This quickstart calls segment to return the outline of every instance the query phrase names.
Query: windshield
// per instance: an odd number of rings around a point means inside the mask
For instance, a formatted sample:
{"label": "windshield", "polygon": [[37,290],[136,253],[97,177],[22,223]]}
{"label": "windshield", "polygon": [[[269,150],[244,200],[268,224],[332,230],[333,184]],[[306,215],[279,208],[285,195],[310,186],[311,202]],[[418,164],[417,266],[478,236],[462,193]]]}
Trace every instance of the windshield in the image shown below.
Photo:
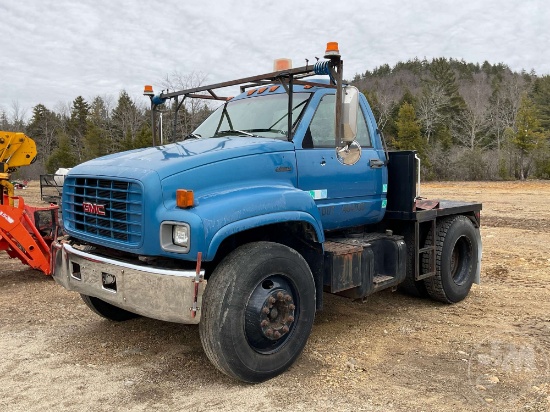
{"label": "windshield", "polygon": [[[288,95],[284,93],[242,99],[226,103],[220,107],[201,124],[190,136],[197,138],[208,138],[232,135],[257,136],[275,138],[287,140],[288,118]],[[293,127],[301,114],[310,96],[310,93],[293,93]]]}

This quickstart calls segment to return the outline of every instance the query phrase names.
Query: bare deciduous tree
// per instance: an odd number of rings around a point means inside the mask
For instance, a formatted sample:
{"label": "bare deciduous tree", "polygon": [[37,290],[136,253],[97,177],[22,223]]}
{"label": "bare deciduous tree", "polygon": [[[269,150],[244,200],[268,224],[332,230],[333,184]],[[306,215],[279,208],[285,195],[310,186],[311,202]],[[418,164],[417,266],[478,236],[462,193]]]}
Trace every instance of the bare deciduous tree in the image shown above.
{"label": "bare deciduous tree", "polygon": [[519,109],[522,94],[527,90],[528,85],[524,78],[510,73],[505,73],[496,88],[491,99],[491,105],[489,115],[491,125],[491,129],[495,137],[496,148],[499,157],[506,134],[506,129],[513,129],[516,121],[517,113]]}
{"label": "bare deciduous tree", "polygon": [[25,121],[27,110],[21,107],[18,101],[12,101],[11,106],[11,120],[12,126],[14,130],[13,131],[23,132],[25,129]]}
{"label": "bare deciduous tree", "polygon": [[468,148],[472,151],[479,147],[482,148],[486,144],[482,141],[486,136],[484,132],[488,129],[489,123],[489,99],[491,92],[486,73],[480,72],[473,75],[473,81],[459,85],[459,91],[466,104],[465,108],[455,119],[455,127],[453,129],[453,137],[464,146]]}
{"label": "bare deciduous tree", "polygon": [[[173,124],[175,105],[175,100],[164,114],[164,119],[165,123],[164,130],[165,135],[168,136],[167,141],[175,141],[188,134],[198,126],[204,119],[205,100],[192,98],[186,98],[183,102],[178,114],[175,136]],[[192,72],[188,74],[183,74],[175,70],[171,75],[167,75],[162,83],[162,87],[170,91],[190,89],[203,85],[207,77],[203,72]],[[181,104],[181,96],[177,104]],[[167,128],[169,122],[170,126]]]}
{"label": "bare deciduous tree", "polygon": [[448,106],[450,102],[449,98],[446,94],[444,89],[439,83],[429,82],[425,87],[421,96],[418,102],[417,112],[417,116],[422,126],[427,143],[430,143],[430,140],[434,132],[441,123],[446,119],[442,109]]}
{"label": "bare deciduous tree", "polygon": [[399,103],[402,93],[400,89],[395,84],[395,79],[387,77],[389,78],[384,78],[376,79],[376,82],[365,81],[364,89],[368,91],[375,91],[377,100],[376,103],[376,111],[378,114],[376,121],[380,130],[384,130],[387,123],[391,118]]}

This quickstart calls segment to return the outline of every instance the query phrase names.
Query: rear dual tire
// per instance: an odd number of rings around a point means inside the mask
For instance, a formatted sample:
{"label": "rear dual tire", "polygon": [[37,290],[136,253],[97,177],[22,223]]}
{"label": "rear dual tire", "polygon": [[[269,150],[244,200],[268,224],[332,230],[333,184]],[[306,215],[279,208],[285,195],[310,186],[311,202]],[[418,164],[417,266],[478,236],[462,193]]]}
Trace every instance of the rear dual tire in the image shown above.
{"label": "rear dual tire", "polygon": [[[443,218],[437,224],[435,241],[430,231],[427,237],[425,246],[436,245],[436,275],[423,280],[427,292],[431,298],[446,303],[456,303],[466,298],[472,286],[479,268],[479,244],[480,240],[478,231],[468,217],[461,215]],[[430,254],[423,254],[423,272],[430,271]]]}

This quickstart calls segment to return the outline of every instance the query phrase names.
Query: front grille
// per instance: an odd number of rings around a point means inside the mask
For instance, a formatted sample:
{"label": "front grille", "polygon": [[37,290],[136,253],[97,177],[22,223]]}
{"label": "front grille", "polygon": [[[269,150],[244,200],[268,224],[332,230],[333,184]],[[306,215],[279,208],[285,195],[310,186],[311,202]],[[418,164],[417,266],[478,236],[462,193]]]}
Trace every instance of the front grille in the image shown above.
{"label": "front grille", "polygon": [[143,209],[142,202],[143,195],[141,186],[137,183],[119,180],[101,179],[86,177],[67,177],[64,186],[63,217],[68,228],[89,235],[127,244],[132,247],[140,244],[142,239]]}

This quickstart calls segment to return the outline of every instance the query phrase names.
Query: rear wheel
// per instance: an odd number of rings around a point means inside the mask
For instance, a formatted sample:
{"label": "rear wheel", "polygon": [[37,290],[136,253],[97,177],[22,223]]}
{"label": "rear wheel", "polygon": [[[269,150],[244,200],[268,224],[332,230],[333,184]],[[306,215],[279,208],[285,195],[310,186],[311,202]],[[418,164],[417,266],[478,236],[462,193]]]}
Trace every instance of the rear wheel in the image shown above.
{"label": "rear wheel", "polygon": [[[479,264],[478,247],[479,239],[477,231],[470,219],[465,216],[461,215],[443,219],[437,224],[435,244],[436,248],[436,272],[435,276],[428,278],[424,281],[428,293],[433,299],[448,303],[456,303],[466,298],[474,281]],[[429,255],[426,254],[423,259],[424,271],[429,271]],[[426,240],[426,245],[431,245],[434,241],[430,232]]]}
{"label": "rear wheel", "polygon": [[303,350],[312,328],[315,312],[315,284],[309,267],[301,255],[287,246],[269,242],[256,242],[239,247],[222,261],[209,279],[202,301],[202,315],[199,327],[202,344],[209,359],[219,370],[232,377],[248,382],[261,382],[276,376],[289,368]]}
{"label": "rear wheel", "polygon": [[82,294],[81,293],[81,297],[86,305],[94,312],[100,316],[110,320],[119,322],[129,320],[134,318],[139,317],[139,315],[117,307],[98,298]]}

